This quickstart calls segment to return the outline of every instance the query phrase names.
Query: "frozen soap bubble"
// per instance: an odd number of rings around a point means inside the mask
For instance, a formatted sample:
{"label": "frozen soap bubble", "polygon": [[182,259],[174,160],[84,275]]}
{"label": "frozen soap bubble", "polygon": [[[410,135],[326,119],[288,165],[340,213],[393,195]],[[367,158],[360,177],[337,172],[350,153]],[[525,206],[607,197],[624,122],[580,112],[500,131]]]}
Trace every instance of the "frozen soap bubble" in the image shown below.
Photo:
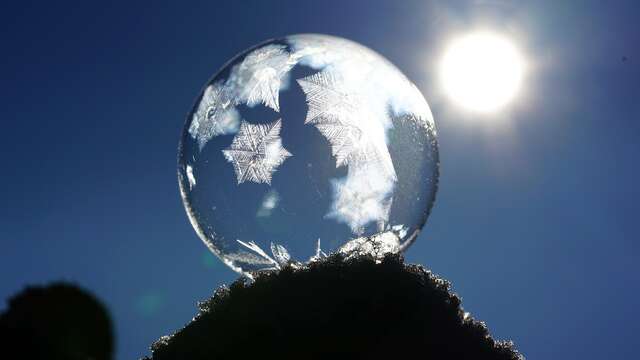
{"label": "frozen soap bubble", "polygon": [[213,253],[234,270],[250,277],[253,272],[311,261],[332,252],[368,253],[378,257],[390,252],[401,252],[413,242],[426,222],[436,194],[438,178],[438,150],[434,122],[428,105],[418,89],[393,65],[374,51],[346,39],[322,35],[294,35],[260,44],[231,59],[206,85],[188,116],[180,142],[178,160],[178,175],[181,194],[188,216],[198,235]]}

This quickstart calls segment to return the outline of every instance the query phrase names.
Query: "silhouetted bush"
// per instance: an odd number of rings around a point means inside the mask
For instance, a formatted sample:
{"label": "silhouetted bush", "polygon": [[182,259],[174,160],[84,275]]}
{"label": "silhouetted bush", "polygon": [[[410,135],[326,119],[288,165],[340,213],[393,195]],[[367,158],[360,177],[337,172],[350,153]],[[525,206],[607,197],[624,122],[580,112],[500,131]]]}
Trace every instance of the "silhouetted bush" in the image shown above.
{"label": "silhouetted bush", "polygon": [[0,315],[0,359],[28,359],[67,360],[84,359],[106,360],[112,358],[113,348],[113,338],[111,320],[104,306],[94,297],[74,285],[57,283],[46,287],[29,287],[9,300],[9,306],[6,312]]}
{"label": "silhouetted bush", "polygon": [[281,271],[261,274],[252,284],[240,279],[227,288],[222,287],[208,300],[200,304],[200,313],[184,328],[173,335],[162,338],[152,346],[152,360],[177,359],[332,359],[336,358],[367,359],[399,359],[404,358],[447,360],[454,359],[517,359],[521,358],[510,342],[498,342],[492,339],[484,324],[464,315],[458,297],[450,292],[450,284],[419,266],[405,265],[400,257],[388,256],[380,265],[366,257],[347,260],[335,255],[300,269],[286,268]]}

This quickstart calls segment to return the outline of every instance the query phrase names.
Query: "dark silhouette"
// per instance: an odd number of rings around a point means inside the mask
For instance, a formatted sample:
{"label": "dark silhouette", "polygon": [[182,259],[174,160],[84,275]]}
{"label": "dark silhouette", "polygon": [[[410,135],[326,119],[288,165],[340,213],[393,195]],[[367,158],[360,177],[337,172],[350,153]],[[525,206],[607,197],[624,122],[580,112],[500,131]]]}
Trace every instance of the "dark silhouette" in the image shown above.
{"label": "dark silhouette", "polygon": [[104,360],[111,359],[113,351],[113,338],[111,320],[104,306],[93,296],[73,285],[62,283],[58,283],[45,287],[29,287],[9,300],[8,310],[0,316],[0,359],[31,359],[64,360],[86,359]]}
{"label": "dark silhouette", "polygon": [[450,284],[419,266],[407,265],[398,256],[388,256],[380,265],[367,257],[345,260],[336,254],[329,258],[300,269],[286,268],[279,272],[265,273],[257,277],[254,283],[238,280],[228,288],[222,287],[208,300],[200,304],[200,312],[192,322],[172,336],[162,338],[152,346],[152,360],[179,359],[333,359],[340,358],[363,359],[400,359],[404,358],[449,360],[454,359],[517,359],[521,358],[510,342],[498,342],[492,339],[483,323],[464,316],[458,297],[450,292]]}

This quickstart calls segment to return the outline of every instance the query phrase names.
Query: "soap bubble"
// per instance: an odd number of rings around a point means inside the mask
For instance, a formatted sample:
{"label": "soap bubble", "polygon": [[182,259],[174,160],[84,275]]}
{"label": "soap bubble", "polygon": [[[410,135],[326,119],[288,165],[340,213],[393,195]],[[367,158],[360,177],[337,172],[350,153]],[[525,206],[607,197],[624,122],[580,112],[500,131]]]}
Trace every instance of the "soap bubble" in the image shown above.
{"label": "soap bubble", "polygon": [[178,158],[178,177],[183,202],[194,229],[210,250],[232,269],[251,277],[253,272],[313,261],[334,251],[349,255],[366,253],[376,257],[405,250],[416,238],[426,221],[434,201],[438,179],[438,150],[434,122],[428,105],[418,89],[393,65],[374,51],[346,39],[322,35],[294,35],[260,44],[238,55],[223,67],[203,89],[187,119],[180,142]]}

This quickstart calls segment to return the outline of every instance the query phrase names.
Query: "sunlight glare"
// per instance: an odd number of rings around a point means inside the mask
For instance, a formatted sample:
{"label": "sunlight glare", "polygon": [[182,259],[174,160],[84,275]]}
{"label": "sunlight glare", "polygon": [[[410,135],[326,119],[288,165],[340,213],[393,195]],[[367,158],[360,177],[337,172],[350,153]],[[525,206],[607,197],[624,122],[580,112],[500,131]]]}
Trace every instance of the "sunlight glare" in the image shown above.
{"label": "sunlight glare", "polygon": [[446,51],[440,66],[440,73],[444,90],[451,99],[466,109],[477,112],[490,112],[502,108],[516,97],[519,91],[523,77],[525,68],[523,59],[517,48],[507,39],[499,35],[488,32],[475,32],[454,40]]}

